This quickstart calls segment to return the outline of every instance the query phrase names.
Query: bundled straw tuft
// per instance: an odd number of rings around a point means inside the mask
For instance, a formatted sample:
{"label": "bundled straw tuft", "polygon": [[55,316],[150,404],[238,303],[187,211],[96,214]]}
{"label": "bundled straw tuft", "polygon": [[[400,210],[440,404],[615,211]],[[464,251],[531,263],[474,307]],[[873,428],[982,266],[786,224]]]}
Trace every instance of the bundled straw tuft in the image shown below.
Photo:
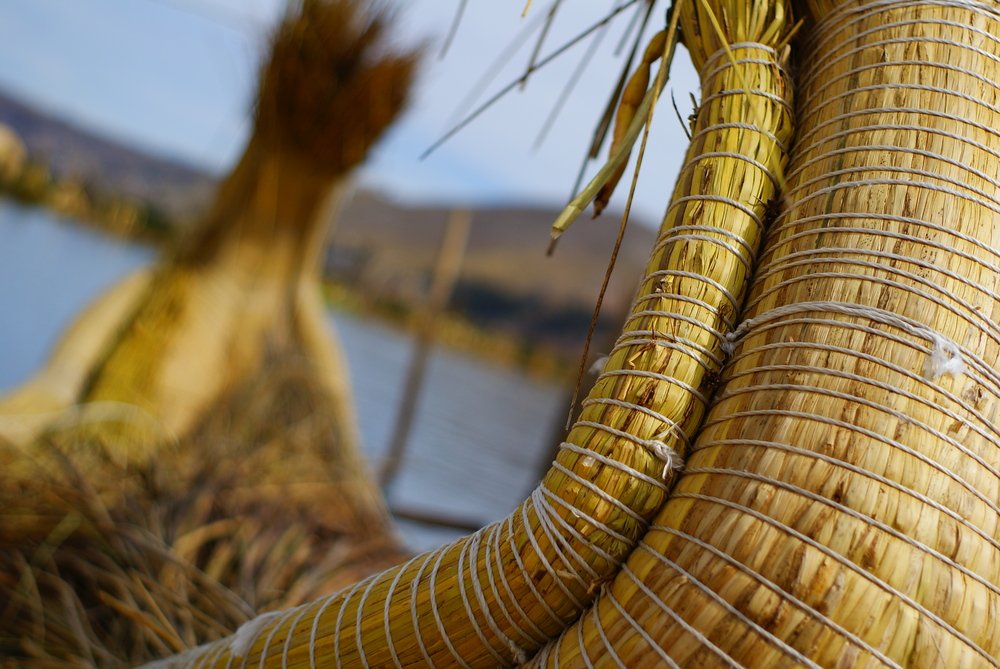
{"label": "bundled straw tuft", "polygon": [[138,422],[135,412],[117,413],[110,404],[99,419],[99,404],[78,415],[91,428],[81,432],[71,420],[28,447],[0,446],[0,655],[18,658],[21,667],[70,666],[127,667],[227,635],[256,612],[291,606],[352,582],[403,558],[378,500],[369,499],[372,491],[362,482],[339,481],[338,472],[347,470],[332,447],[334,427],[309,370],[281,364],[235,391],[196,432],[175,443],[163,442],[157,460],[129,461],[127,453],[144,445],[122,441],[130,434],[146,435],[143,430],[114,430],[112,439],[100,439],[100,422]]}
{"label": "bundled straw tuft", "polygon": [[304,0],[299,19],[284,23],[274,38],[272,54],[262,73],[256,111],[256,133],[270,150],[287,150],[300,155],[315,169],[331,175],[343,175],[362,161],[369,148],[399,113],[405,104],[416,61],[415,52],[392,53],[386,44],[386,27],[392,16],[380,3],[361,9],[362,3],[342,0]]}

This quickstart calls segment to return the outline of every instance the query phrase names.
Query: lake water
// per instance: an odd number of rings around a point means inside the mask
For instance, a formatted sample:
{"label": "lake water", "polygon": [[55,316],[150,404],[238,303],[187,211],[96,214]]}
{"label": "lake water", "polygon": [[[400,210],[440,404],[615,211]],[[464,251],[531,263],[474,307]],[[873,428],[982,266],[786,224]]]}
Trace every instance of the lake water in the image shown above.
{"label": "lake water", "polygon": [[[392,506],[485,522],[505,516],[532,488],[554,424],[564,413],[561,388],[438,346],[432,354],[403,465],[387,495]],[[23,208],[0,199],[0,341],[0,394],[23,382],[45,361],[47,354],[80,309],[123,275],[151,263],[155,255],[149,249],[128,245],[60,219],[41,209]],[[370,461],[377,465],[386,451],[412,349],[412,339],[406,334],[342,313],[331,313],[350,365],[363,441]],[[416,550],[430,549],[461,534],[457,531],[400,521],[405,541]]]}

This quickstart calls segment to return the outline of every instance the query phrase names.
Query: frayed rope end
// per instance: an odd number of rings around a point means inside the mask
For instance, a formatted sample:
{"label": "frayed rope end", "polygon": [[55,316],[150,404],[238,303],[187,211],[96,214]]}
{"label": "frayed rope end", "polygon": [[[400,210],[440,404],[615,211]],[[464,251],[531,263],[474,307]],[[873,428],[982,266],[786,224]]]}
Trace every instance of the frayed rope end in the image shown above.
{"label": "frayed rope end", "polygon": [[957,378],[965,373],[966,367],[958,345],[941,335],[935,335],[933,339],[933,346],[931,354],[925,363],[924,377],[934,381],[944,375],[950,375]]}

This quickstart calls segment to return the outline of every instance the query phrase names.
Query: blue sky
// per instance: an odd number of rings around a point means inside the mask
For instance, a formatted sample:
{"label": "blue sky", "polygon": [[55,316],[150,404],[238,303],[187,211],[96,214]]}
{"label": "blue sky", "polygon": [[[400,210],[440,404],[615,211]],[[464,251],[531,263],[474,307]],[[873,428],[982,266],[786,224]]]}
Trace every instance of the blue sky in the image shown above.
{"label": "blue sky", "polygon": [[[284,10],[284,0],[11,0],[0,4],[0,86],[34,103],[102,133],[222,173],[239,155],[249,131],[249,113],[256,74],[266,49],[269,32]],[[533,18],[548,11],[549,2],[535,2],[527,19],[520,18],[524,0],[471,0],[451,49],[443,59],[438,58],[439,45],[453,17],[459,0],[401,0],[394,33],[403,45],[429,41],[431,48],[423,65],[410,109],[377,148],[359,180],[404,201],[478,203],[527,201],[558,206],[566,200],[594,124],[625,58],[613,53],[634,10],[627,10],[611,25],[593,62],[584,74],[543,146],[534,151],[534,138],[588,45],[584,42],[535,76],[524,90],[511,94],[423,162],[417,156],[454,120],[457,108],[492,62]],[[648,220],[659,221],[673,185],[687,142],[667,98],[661,99],[637,194],[635,211]],[[561,9],[545,44],[544,54],[601,17],[611,2],[588,2]],[[697,93],[697,77],[680,49],[669,84],[686,115],[689,92]],[[528,61],[531,39],[487,89],[487,94],[518,76]],[[653,22],[663,22],[664,7],[655,8]]]}

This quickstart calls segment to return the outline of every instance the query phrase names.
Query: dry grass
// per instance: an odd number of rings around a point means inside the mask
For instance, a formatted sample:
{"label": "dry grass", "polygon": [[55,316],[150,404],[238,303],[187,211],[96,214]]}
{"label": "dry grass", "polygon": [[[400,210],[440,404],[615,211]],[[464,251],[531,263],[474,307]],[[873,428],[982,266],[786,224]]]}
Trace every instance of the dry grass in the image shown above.
{"label": "dry grass", "polygon": [[[193,434],[178,443],[161,443],[156,461],[128,461],[127,430],[102,430],[100,424],[66,425],[25,448],[0,448],[0,611],[0,654],[18,659],[19,666],[131,666],[228,634],[254,613],[304,602],[402,559],[385,511],[368,487],[337,479],[343,468],[334,445],[335,428],[308,371],[285,362],[235,392]],[[135,430],[142,437],[145,448],[149,431]]]}

